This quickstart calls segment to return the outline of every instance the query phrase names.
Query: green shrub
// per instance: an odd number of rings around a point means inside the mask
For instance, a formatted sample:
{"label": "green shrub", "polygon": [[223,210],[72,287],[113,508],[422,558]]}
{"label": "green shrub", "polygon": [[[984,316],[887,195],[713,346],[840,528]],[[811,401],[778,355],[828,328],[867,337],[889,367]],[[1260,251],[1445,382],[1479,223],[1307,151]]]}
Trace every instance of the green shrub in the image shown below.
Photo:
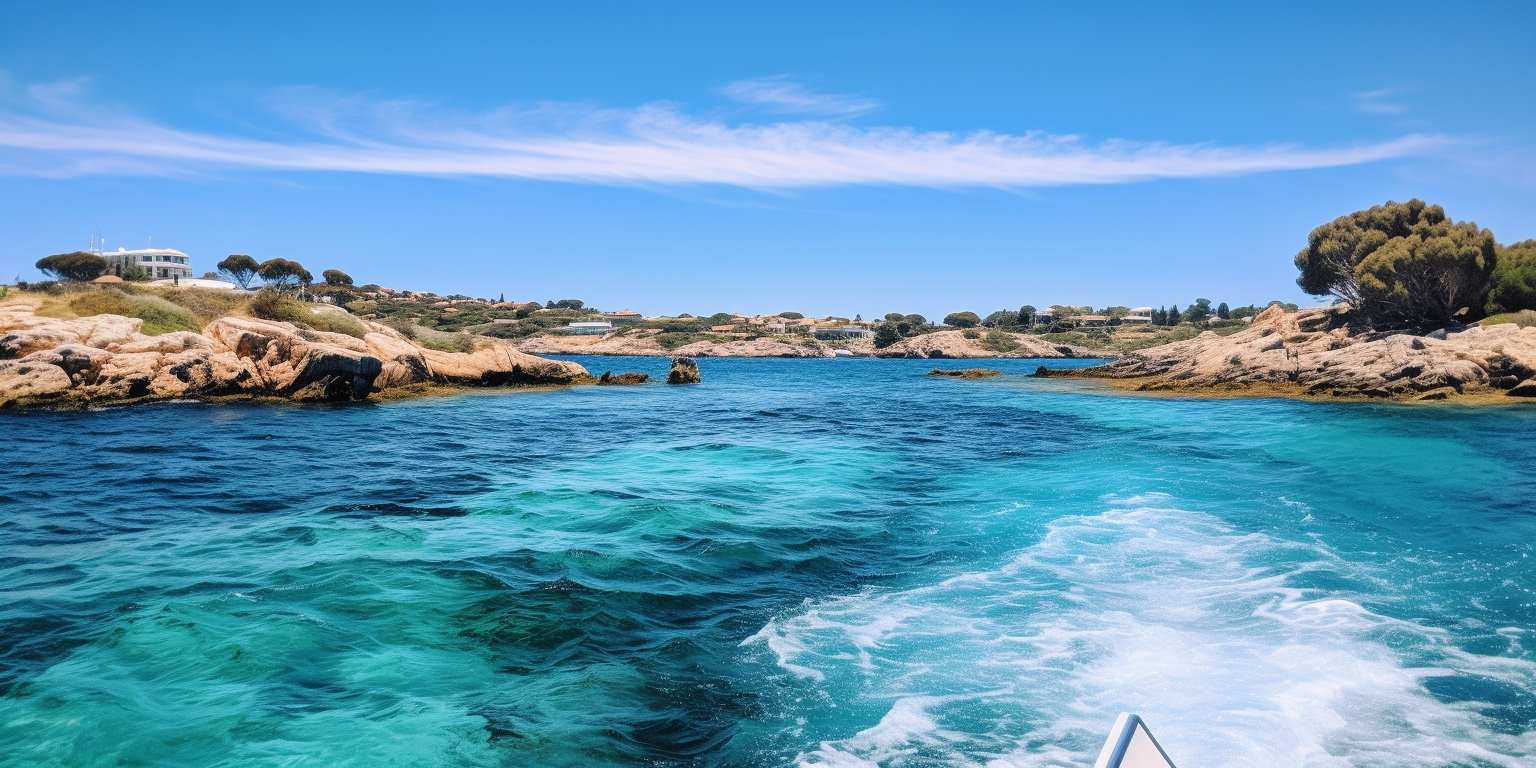
{"label": "green shrub", "polygon": [[253,317],[269,320],[294,323],[306,323],[309,317],[309,310],[298,300],[269,287],[260,291],[252,298],[248,306],[248,311]]}
{"label": "green shrub", "polygon": [[132,296],[115,289],[102,289],[79,294],[69,301],[69,308],[79,316],[111,314],[141,319],[143,323],[141,330],[145,335],[158,335],[175,331],[199,331],[202,325],[190,311],[158,296],[146,295]]}
{"label": "green shrub", "polygon": [[953,312],[945,316],[943,321],[945,325],[957,328],[973,328],[980,324],[981,319],[976,313],[967,311]]}
{"label": "green shrub", "polygon": [[1514,312],[1519,310],[1536,309],[1536,240],[1525,240],[1500,249],[1492,279],[1488,302],[1489,312]]}
{"label": "green shrub", "polygon": [[366,326],[351,316],[335,312],[317,312],[290,296],[271,289],[264,289],[251,299],[247,309],[253,317],[290,323],[315,330],[343,334],[360,338],[367,333]]}
{"label": "green shrub", "polygon": [[1018,348],[1019,344],[1012,334],[1004,331],[994,329],[985,334],[981,342],[982,348],[999,353],[1007,353],[1012,352]]}

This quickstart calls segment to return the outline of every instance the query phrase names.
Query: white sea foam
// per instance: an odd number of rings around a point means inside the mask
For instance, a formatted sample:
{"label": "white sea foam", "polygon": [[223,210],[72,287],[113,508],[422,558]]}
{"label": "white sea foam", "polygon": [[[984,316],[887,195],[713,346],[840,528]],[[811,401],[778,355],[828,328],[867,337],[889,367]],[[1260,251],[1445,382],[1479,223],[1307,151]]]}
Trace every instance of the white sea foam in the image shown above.
{"label": "white sea foam", "polygon": [[[1311,572],[1340,573],[1357,582],[1380,583],[1380,576],[1344,561],[1325,547],[1242,532],[1209,515],[1180,510],[1164,495],[1110,499],[1103,514],[1057,520],[1040,541],[997,570],[963,574],[933,585],[896,592],[869,592],[818,603],[769,624],[746,642],[766,644],[782,668],[820,688],[832,702],[888,702],[884,717],[825,740],[800,755],[801,765],[842,767],[914,762],[1011,768],[1084,765],[1119,710],[1142,713],[1179,764],[1214,766],[1399,766],[1448,765],[1530,766],[1536,755],[1536,725],[1495,727],[1486,704],[1437,699],[1425,685],[1434,678],[1458,676],[1536,692],[1536,664],[1514,655],[1482,656],[1457,647],[1446,631],[1372,612],[1348,595],[1299,586]],[[1500,630],[1517,653],[1521,630]]]}

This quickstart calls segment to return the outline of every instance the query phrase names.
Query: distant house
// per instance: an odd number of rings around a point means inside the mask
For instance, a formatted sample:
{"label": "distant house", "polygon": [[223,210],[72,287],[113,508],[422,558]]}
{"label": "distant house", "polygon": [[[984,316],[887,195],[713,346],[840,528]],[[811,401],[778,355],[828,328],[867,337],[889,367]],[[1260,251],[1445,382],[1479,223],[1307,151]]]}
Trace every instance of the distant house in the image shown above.
{"label": "distant house", "polygon": [[1051,309],[1041,309],[1034,312],[1034,319],[1037,324],[1052,324],[1057,318],[1056,311]]}
{"label": "distant house", "polygon": [[107,261],[108,273],[120,276],[128,267],[137,267],[144,270],[150,279],[187,279],[193,276],[189,258],[185,253],[174,249],[152,248],[130,250],[119,248],[115,251],[100,251],[96,253]]}
{"label": "distant house", "polygon": [[721,325],[714,325],[709,327],[709,332],[720,333],[731,333],[737,331],[737,326],[733,324],[723,324]]}
{"label": "distant house", "polygon": [[564,333],[575,335],[605,335],[614,329],[613,323],[606,321],[579,321],[568,323],[563,329]]}
{"label": "distant house", "polygon": [[1130,310],[1128,314],[1121,319],[1122,324],[1129,325],[1150,325],[1152,321],[1152,315],[1153,309],[1150,307],[1137,307]]}
{"label": "distant house", "polygon": [[873,332],[867,328],[859,326],[848,325],[836,327],[824,327],[814,329],[813,334],[817,339],[827,340],[850,339],[859,339],[872,336]]}
{"label": "distant house", "polygon": [[1105,315],[1087,314],[1089,315],[1080,315],[1068,318],[1069,322],[1078,327],[1101,327],[1109,325],[1111,318]]}
{"label": "distant house", "polygon": [[644,319],[640,312],[628,309],[604,313],[603,317],[609,321],[615,323],[630,323],[639,322]]}

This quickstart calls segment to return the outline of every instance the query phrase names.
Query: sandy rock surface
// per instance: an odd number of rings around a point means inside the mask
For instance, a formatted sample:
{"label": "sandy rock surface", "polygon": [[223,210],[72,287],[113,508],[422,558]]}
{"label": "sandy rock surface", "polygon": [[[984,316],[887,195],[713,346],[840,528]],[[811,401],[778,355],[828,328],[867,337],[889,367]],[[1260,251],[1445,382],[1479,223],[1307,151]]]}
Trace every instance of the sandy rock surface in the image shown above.
{"label": "sandy rock surface", "polygon": [[1536,396],[1536,329],[1504,324],[1422,336],[1404,334],[1352,333],[1335,309],[1322,309],[1288,313],[1276,305],[1257,315],[1250,327],[1224,337],[1208,331],[1197,338],[1136,351],[1108,365],[1072,371],[1054,371],[1046,375],[1142,380],[1138,390],[1277,390],[1317,396],[1436,400],[1468,395],[1523,395],[1525,382],[1532,382],[1529,391]]}
{"label": "sandy rock surface", "polygon": [[391,328],[370,323],[364,338],[312,330],[288,323],[241,317],[222,317],[208,324],[201,333],[176,332],[152,336],[141,334],[142,320],[111,315],[61,319],[38,316],[31,301],[0,302],[0,406],[109,404],[172,399],[246,395],[283,397],[299,401],[361,400],[377,389],[429,384],[480,386],[580,383],[590,378],[579,364],[536,357],[503,344],[487,345],[468,353],[444,352],[420,347]]}
{"label": "sandy rock surface", "polygon": [[977,339],[966,338],[964,330],[948,330],[924,334],[904,339],[888,347],[873,351],[879,357],[930,358],[1069,358],[1094,356],[1091,350],[1064,344],[1055,344],[1033,335],[1008,333],[1017,347],[1010,352],[999,352],[987,349],[982,344],[986,331],[981,331]]}

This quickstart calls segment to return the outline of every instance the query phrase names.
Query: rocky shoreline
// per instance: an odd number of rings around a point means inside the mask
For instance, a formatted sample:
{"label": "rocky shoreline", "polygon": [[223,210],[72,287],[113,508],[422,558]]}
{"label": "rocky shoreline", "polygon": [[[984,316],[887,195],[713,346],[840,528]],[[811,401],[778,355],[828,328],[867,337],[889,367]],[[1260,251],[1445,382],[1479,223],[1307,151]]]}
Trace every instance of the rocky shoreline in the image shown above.
{"label": "rocky shoreline", "polygon": [[361,400],[376,392],[388,397],[426,392],[433,387],[472,387],[566,385],[593,381],[587,370],[574,362],[541,359],[500,343],[486,344],[470,352],[448,352],[425,348],[394,329],[364,320],[363,338],[308,329],[290,323],[233,316],[214,319],[199,333],[181,331],[152,336],[141,333],[142,320],[109,314],[72,319],[37,316],[34,303],[15,299],[0,304],[0,408],[35,407],[63,408],[189,399],[278,398],[301,402]]}
{"label": "rocky shoreline", "polygon": [[530,337],[517,343],[516,348],[528,354],[781,358],[815,358],[836,356],[840,353],[863,357],[936,359],[1003,358],[1076,358],[1105,356],[1085,348],[1053,343],[1029,334],[1003,333],[1010,350],[1000,351],[984,347],[981,333],[971,339],[961,330],[945,330],[909,337],[883,349],[876,349],[869,338],[831,344],[807,338],[793,341],[765,337],[719,341],[697,341],[671,349],[663,347],[653,336],[631,335],[594,337],[543,335]]}
{"label": "rocky shoreline", "polygon": [[1154,393],[1215,395],[1292,396],[1326,399],[1493,402],[1536,402],[1536,329],[1503,324],[1425,335],[1352,331],[1340,309],[1322,309],[1288,313],[1276,305],[1258,315],[1250,327],[1225,337],[1209,331],[1196,338],[1132,352],[1106,365],[1076,369],[1038,370],[1036,376],[1104,379],[1121,389]]}

